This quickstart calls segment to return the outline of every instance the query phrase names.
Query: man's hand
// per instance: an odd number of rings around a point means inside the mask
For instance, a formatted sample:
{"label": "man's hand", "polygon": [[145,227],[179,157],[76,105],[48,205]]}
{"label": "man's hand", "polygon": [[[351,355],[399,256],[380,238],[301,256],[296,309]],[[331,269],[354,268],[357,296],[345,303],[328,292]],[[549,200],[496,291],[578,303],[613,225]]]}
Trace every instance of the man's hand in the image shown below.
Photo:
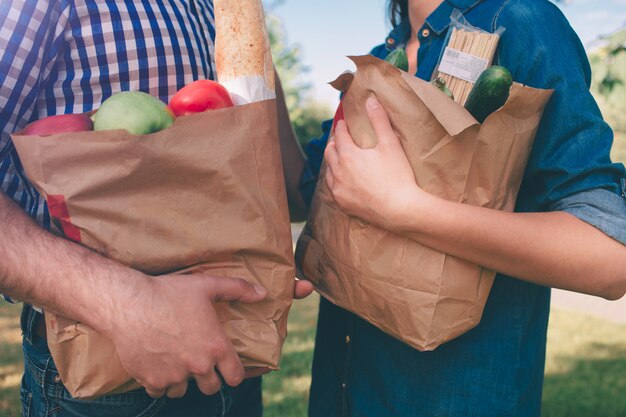
{"label": "man's hand", "polygon": [[202,275],[180,275],[151,278],[146,287],[125,310],[124,314],[114,318],[108,336],[113,340],[122,363],[132,377],[145,387],[148,394],[156,398],[166,395],[172,398],[182,397],[186,392],[188,378],[194,378],[201,392],[209,396],[218,392],[222,384],[221,377],[229,386],[237,386],[244,379],[244,370],[232,345],[223,330],[214,308],[213,303],[234,301],[249,303],[259,302],[265,298],[267,291],[262,287],[250,284],[241,279],[217,277]]}
{"label": "man's hand", "polygon": [[[217,318],[213,303],[223,301],[258,302],[265,298],[267,291],[235,278],[223,278],[201,275],[170,276],[153,278],[97,254],[81,246],[54,236],[38,227],[27,215],[0,192],[0,269],[0,291],[15,298],[86,324],[108,337],[114,342],[123,364],[131,375],[145,385],[151,395],[182,396],[186,390],[188,378],[195,378],[201,390],[207,394],[216,392],[222,386],[218,372],[228,385],[236,385],[243,379],[243,369]],[[302,282],[296,289],[296,297],[310,293],[310,283]]]}
{"label": "man's hand", "polygon": [[312,293],[314,289],[312,283],[309,281],[296,279],[294,290],[294,299],[303,299],[307,297]]}
{"label": "man's hand", "polygon": [[220,301],[257,302],[265,298],[266,290],[236,278],[225,278],[202,275],[185,275],[161,277],[151,277],[99,255],[81,246],[54,236],[38,227],[25,213],[0,192],[0,261],[0,291],[17,299],[84,323],[113,341],[123,364],[131,375],[147,388],[149,395],[178,397],[186,392],[188,378],[195,378],[201,391],[208,394],[216,393],[221,385],[220,375],[228,385],[236,385],[244,379],[242,366],[219,322],[213,304]]}

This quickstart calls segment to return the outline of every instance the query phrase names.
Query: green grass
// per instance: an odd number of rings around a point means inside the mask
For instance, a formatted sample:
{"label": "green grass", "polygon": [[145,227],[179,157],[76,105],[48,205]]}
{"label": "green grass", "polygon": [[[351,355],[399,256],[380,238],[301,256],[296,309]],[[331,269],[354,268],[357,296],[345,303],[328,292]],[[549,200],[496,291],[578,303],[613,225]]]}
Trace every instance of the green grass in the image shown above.
{"label": "green grass", "polygon": [[549,331],[548,350],[543,405],[543,417],[626,417],[626,325],[618,325],[596,318],[573,312],[555,311],[552,315]]}
{"label": "green grass", "polygon": [[17,305],[11,305],[0,300],[0,417],[14,417],[20,415],[20,409],[19,386],[23,369],[21,343],[21,333],[19,325],[19,314],[22,306]]}
{"label": "green grass", "polygon": [[[547,362],[542,417],[626,417],[626,325],[620,325],[579,313],[557,310],[552,313],[549,329]],[[296,302],[290,316],[289,329],[290,333],[284,349],[281,372],[274,373],[264,378],[265,417],[305,417],[306,413],[318,298],[314,296],[304,301]],[[14,417],[19,415],[19,380],[22,372],[19,321],[19,306],[0,304],[0,417]]]}
{"label": "green grass", "polygon": [[302,417],[307,416],[308,392],[311,379],[310,374],[315,335],[319,298],[314,295],[305,300],[295,302],[289,317],[289,334],[283,352],[281,363],[282,370],[264,377],[264,389],[265,417]]}

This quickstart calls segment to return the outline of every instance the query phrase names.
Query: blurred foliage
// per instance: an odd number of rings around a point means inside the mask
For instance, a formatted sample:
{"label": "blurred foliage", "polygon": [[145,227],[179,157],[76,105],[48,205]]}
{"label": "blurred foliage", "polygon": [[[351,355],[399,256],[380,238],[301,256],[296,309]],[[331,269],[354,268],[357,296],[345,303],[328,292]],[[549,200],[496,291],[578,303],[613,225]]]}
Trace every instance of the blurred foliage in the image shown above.
{"label": "blurred foliage", "polygon": [[[623,29],[618,30],[616,34],[605,37],[599,37],[602,39],[615,38],[610,43],[608,47],[608,54],[614,56],[626,51],[626,37],[622,37],[618,36],[617,38],[613,37],[621,31],[626,30],[626,24],[621,28]],[[601,82],[602,89],[606,89],[605,91],[610,92],[614,86],[624,83],[620,78],[615,78],[610,72]],[[559,3],[567,5],[573,2],[575,0],[552,0],[556,3]]]}
{"label": "blurred foliage", "polygon": [[625,49],[626,41],[626,27],[608,36],[601,38],[602,46],[593,50],[589,55],[590,62],[592,67],[592,91],[599,105],[606,120],[615,130],[626,131],[626,53]]}
{"label": "blurred foliage", "polygon": [[[332,117],[332,110],[325,104],[317,101],[311,96],[314,88],[305,78],[310,69],[302,63],[302,50],[299,44],[290,44],[282,22],[271,12],[287,0],[268,0],[265,5],[268,12],[267,20],[274,61],[283,85],[287,105],[293,126],[300,143],[304,145],[310,140],[321,135],[321,122]],[[610,35],[598,38],[603,46],[592,51],[590,57],[593,73],[592,91],[606,119],[614,130],[626,132],[626,62],[626,27]],[[568,0],[554,0],[558,3],[568,3]]]}
{"label": "blurred foliage", "polygon": [[312,96],[313,85],[303,80],[310,69],[302,63],[302,50],[299,44],[290,44],[283,25],[279,18],[272,14],[272,10],[285,1],[275,1],[266,6],[268,11],[267,23],[273,57],[276,68],[281,80],[285,94],[285,98],[295,132],[301,144],[305,144],[312,139],[321,135],[321,122],[332,117],[332,110],[325,104],[315,100]]}

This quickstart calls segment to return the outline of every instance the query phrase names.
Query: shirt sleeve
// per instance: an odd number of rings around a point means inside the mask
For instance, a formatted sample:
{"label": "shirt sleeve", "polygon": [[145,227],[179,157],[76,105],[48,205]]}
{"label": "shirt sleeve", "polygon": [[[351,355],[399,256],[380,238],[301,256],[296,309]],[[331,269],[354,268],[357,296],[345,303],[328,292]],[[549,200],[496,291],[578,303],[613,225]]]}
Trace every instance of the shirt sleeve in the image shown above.
{"label": "shirt sleeve", "polygon": [[312,139],[305,148],[305,153],[307,157],[307,162],[300,181],[300,192],[307,206],[310,207],[312,201],[320,171],[324,155],[324,153],[332,126],[333,120],[332,119],[322,122],[322,135],[318,138]]}
{"label": "shirt sleeve", "polygon": [[589,224],[601,230],[609,236],[625,245],[626,245],[626,198],[612,193],[603,189],[592,189],[594,190],[585,191],[563,198],[550,207],[551,211],[562,211],[567,212],[575,216]]}
{"label": "shirt sleeve", "polygon": [[11,147],[10,134],[22,128],[32,119],[39,91],[51,71],[63,39],[64,25],[68,22],[69,4],[65,1],[0,0],[0,160],[5,158]]}
{"label": "shirt sleeve", "polygon": [[[63,28],[69,14],[68,2],[58,1],[0,0],[0,163],[0,192],[7,192],[12,182],[10,177],[13,170],[11,169],[12,159],[9,154],[12,148],[10,134],[26,125],[32,119],[40,86],[44,83],[47,75],[52,68],[62,38]],[[0,294],[5,301],[13,302],[10,297]]]}
{"label": "shirt sleeve", "polygon": [[517,211],[538,211],[563,210],[598,228],[608,235],[623,242],[626,211],[622,185],[626,175],[623,164],[611,163],[610,154],[614,133],[604,120],[598,107],[590,92],[591,71],[584,47],[558,7],[547,1],[510,0],[495,19],[495,26],[503,26],[507,29],[503,34],[497,56],[497,62],[511,70],[515,81],[537,88],[555,89],[554,93],[544,112],[518,197]]}

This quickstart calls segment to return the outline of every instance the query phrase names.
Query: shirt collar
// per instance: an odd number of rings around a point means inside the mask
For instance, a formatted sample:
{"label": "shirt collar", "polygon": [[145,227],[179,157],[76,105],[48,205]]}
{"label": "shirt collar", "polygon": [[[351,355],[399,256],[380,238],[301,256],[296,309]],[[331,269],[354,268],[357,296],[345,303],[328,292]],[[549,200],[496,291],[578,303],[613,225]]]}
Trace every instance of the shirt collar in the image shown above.
{"label": "shirt collar", "polygon": [[385,45],[388,50],[393,50],[405,44],[411,33],[410,23],[408,18],[401,21],[398,25],[394,27],[387,37]]}
{"label": "shirt collar", "polygon": [[[450,23],[450,17],[454,9],[458,9],[464,13],[477,5],[483,0],[446,0],[426,19],[426,23],[438,36],[447,29]],[[399,24],[392,29],[386,40],[386,45],[387,49],[392,50],[404,44],[410,35],[410,23],[408,18],[402,20]]]}

